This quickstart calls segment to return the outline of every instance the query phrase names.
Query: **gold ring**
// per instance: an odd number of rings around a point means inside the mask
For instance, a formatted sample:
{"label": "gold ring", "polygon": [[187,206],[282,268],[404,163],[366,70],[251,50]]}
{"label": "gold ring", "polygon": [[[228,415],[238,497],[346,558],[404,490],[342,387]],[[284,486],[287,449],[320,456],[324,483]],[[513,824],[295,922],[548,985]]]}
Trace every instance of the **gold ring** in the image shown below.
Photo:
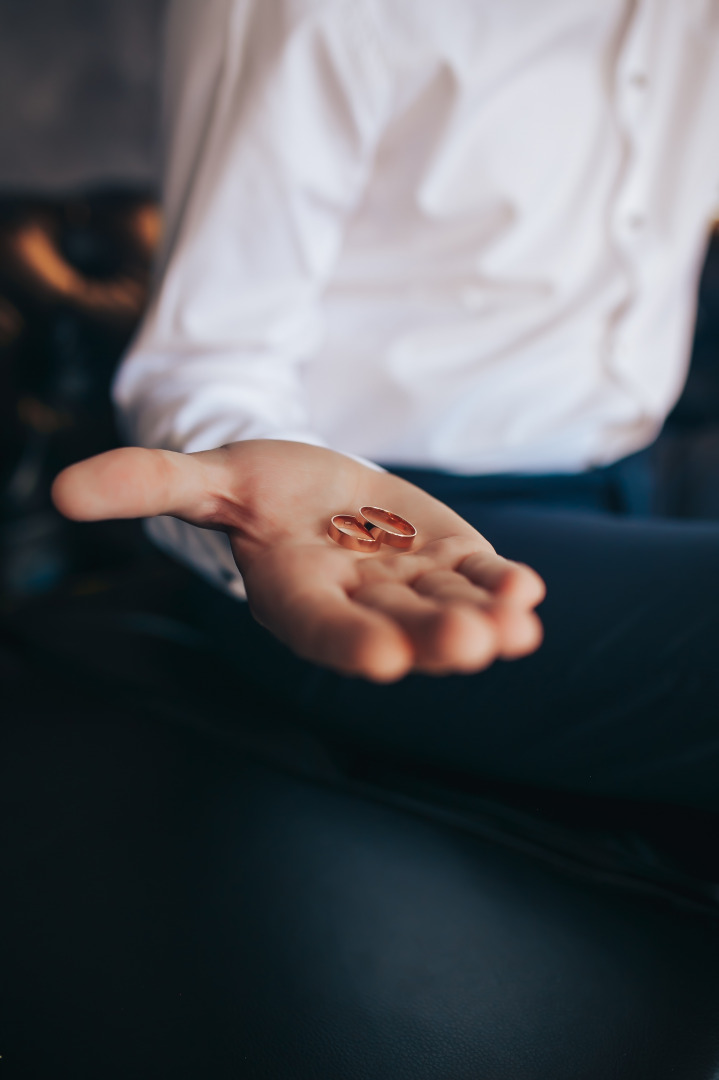
{"label": "gold ring", "polygon": [[362,506],[359,512],[361,518],[366,522],[366,526],[377,539],[379,543],[385,543],[391,546],[404,550],[411,548],[417,535],[417,530],[411,523],[402,517],[390,511],[381,508],[370,506]]}
{"label": "gold ring", "polygon": [[328,534],[335,542],[344,547],[355,551],[370,552],[377,550],[381,542],[371,534],[367,528],[356,516],[348,514],[337,514],[332,517],[328,526]]}

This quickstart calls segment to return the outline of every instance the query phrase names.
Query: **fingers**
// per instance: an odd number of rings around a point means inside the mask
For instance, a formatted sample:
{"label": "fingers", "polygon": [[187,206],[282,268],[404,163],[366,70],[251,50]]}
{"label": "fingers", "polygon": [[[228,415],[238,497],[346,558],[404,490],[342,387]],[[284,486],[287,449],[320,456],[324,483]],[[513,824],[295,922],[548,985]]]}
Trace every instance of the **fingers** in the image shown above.
{"label": "fingers", "polygon": [[[261,598],[259,606],[252,604],[262,622],[303,657],[344,672],[382,681],[399,678],[411,670],[434,674],[479,672],[499,657],[509,659],[527,655],[540,645],[543,629],[525,599],[539,597],[533,573],[511,564],[491,553],[494,573],[487,573],[487,559],[468,568],[495,589],[476,584],[451,568],[456,558],[438,566],[435,560],[450,555],[446,545],[429,554],[398,558],[354,560],[348,553],[319,548],[299,549],[290,544],[249,566],[245,579],[250,597]],[[292,600],[299,582],[301,595]],[[526,594],[523,602],[518,584]]]}
{"label": "fingers", "polygon": [[440,570],[422,576],[413,588],[397,583],[375,583],[362,586],[353,592],[353,599],[392,618],[405,632],[414,648],[414,669],[433,673],[448,672],[466,673],[483,670],[496,658],[512,659],[527,655],[538,647],[542,639],[541,623],[533,612],[495,599],[491,594],[474,586],[451,571]]}
{"label": "fingers", "polygon": [[432,673],[477,671],[487,666],[497,655],[499,639],[496,626],[486,614],[466,603],[454,604],[439,604],[420,595],[410,587],[399,583],[375,583],[362,586],[353,593],[353,599],[359,604],[384,613],[400,626],[411,643],[414,656],[413,669]]}
{"label": "fingers", "polygon": [[499,654],[504,660],[516,659],[529,655],[541,645],[543,638],[542,623],[532,610],[544,599],[546,592],[544,581],[531,567],[502,558],[492,552],[479,552],[471,555],[459,563],[458,572],[477,588],[489,590],[493,598],[492,614],[500,628],[501,644]]}
{"label": "fingers", "polygon": [[[409,621],[409,607],[403,625],[415,644],[419,645],[418,658],[422,670],[429,670],[427,659],[435,648],[447,670],[479,670],[496,657],[514,659],[528,655],[540,646],[543,635],[541,623],[532,610],[544,597],[544,583],[530,567],[501,558],[490,546],[467,553],[467,539],[456,537],[429,543],[416,555],[378,561],[364,567],[365,581],[378,585],[403,584],[444,611],[446,619],[467,619],[466,609],[471,607],[495,633],[495,648],[487,660],[476,641],[471,645],[471,636],[456,652],[443,645],[443,633],[440,622],[429,640],[433,643],[426,647],[427,632],[416,630]],[[463,615],[448,615],[449,610],[462,609]],[[472,647],[476,650],[472,660]]]}
{"label": "fingers", "polygon": [[477,550],[476,543],[468,542],[466,537],[454,536],[427,542],[418,553],[390,559],[377,560],[372,567],[367,567],[367,574],[379,581],[401,581],[414,585],[426,574],[441,568],[456,571],[469,582],[483,590],[495,601],[500,598],[508,602],[529,608],[534,607],[545,597],[545,586],[538,574],[528,566],[502,558],[486,541],[484,548]]}
{"label": "fingers", "polygon": [[314,591],[285,605],[279,620],[275,616],[268,628],[303,658],[346,674],[384,683],[395,681],[408,673],[413,665],[414,653],[410,642],[399,626],[380,612],[353,602],[341,588]]}
{"label": "fingers", "polygon": [[497,604],[497,594],[490,589],[474,584],[459,572],[442,568],[425,572],[412,582],[414,590],[421,595],[432,598],[436,601],[472,604],[488,611]]}
{"label": "fingers", "polygon": [[544,599],[546,588],[540,576],[528,566],[505,559],[491,551],[474,552],[461,560],[456,567],[457,571],[474,584],[490,591],[496,596],[515,604],[535,607]]}
{"label": "fingers", "polygon": [[[364,608],[350,598],[349,591],[359,583],[359,562],[350,551],[315,543],[285,542],[269,547],[248,560],[238,559],[243,576],[252,613],[261,624],[304,659],[349,675],[359,676],[378,682],[390,682],[400,678],[412,669],[413,653],[411,645],[401,628],[380,612]],[[230,533],[230,541],[237,559],[237,538]]]}
{"label": "fingers", "polygon": [[443,568],[425,573],[413,582],[413,587],[416,592],[438,604],[470,606],[482,612],[494,628],[497,640],[496,655],[506,659],[514,659],[527,655],[538,647],[542,639],[542,629],[540,621],[527,604],[511,595],[508,600],[501,588],[494,591],[475,585],[460,573]]}
{"label": "fingers", "polygon": [[432,674],[477,671],[487,666],[498,655],[501,644],[495,623],[483,611],[466,603],[447,605],[421,596],[406,582],[377,577],[365,560],[353,558],[351,553],[319,546],[278,545],[245,566],[245,581],[252,610],[260,622],[302,657],[341,672],[381,682],[395,681],[414,669]]}
{"label": "fingers", "polygon": [[201,455],[186,455],[168,451],[129,447],[110,451],[71,466],[59,474],[52,487],[52,497],[56,507],[65,516],[77,521],[92,521],[113,518],[132,518],[171,514],[199,524],[206,523],[212,516],[212,499],[209,493]]}

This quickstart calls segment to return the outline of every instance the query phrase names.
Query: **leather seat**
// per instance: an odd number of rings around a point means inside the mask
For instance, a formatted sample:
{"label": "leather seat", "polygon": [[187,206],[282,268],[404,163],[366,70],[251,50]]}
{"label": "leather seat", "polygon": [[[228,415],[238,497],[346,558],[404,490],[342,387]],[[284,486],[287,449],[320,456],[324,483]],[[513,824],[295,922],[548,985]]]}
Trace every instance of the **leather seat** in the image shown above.
{"label": "leather seat", "polygon": [[660,888],[641,889],[625,875],[583,865],[576,849],[557,859],[542,842],[505,827],[487,804],[453,811],[392,781],[359,777],[328,747],[247,705],[223,721],[209,701],[203,714],[190,684],[171,705],[160,691],[165,672],[187,673],[191,634],[145,617],[101,611],[90,601],[79,609],[58,605],[41,620],[17,621],[6,657],[8,694],[0,757],[0,791],[4,806],[2,911],[1,1046],[7,1076],[71,1075],[76,1080],[123,1077],[294,1080],[646,1080],[708,1080],[719,1071],[719,907]]}

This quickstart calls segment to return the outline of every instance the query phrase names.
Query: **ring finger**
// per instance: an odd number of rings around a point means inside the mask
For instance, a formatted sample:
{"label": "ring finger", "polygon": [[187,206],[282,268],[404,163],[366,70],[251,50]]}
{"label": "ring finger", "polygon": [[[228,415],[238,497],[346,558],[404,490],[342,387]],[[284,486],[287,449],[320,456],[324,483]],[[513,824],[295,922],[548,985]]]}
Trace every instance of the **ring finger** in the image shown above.
{"label": "ring finger", "polygon": [[353,592],[352,597],[354,601],[388,615],[403,629],[412,644],[415,655],[415,668],[432,673],[455,671],[460,672],[476,671],[488,665],[497,655],[499,642],[496,626],[486,614],[465,602],[457,603],[440,603],[431,597],[423,596],[407,585],[384,582],[363,585]]}

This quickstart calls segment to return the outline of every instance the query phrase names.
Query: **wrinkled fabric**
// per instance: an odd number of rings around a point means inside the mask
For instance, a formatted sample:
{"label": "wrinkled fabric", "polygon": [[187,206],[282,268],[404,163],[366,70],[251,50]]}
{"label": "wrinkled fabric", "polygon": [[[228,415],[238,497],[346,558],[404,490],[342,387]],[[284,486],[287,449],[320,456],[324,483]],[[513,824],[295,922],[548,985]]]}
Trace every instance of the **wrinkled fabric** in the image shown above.
{"label": "wrinkled fabric", "polygon": [[[697,284],[710,218],[719,199],[719,3],[715,0],[550,0],[542,4],[480,0],[352,0],[214,0],[202,5],[182,0],[171,9],[166,83],[166,239],[153,303],[114,388],[131,442],[192,452],[242,438],[277,438],[315,442],[361,458],[463,474],[572,472],[610,463],[651,443],[682,387],[688,359]],[[212,578],[242,593],[224,539],[160,521],[152,533]]]}

